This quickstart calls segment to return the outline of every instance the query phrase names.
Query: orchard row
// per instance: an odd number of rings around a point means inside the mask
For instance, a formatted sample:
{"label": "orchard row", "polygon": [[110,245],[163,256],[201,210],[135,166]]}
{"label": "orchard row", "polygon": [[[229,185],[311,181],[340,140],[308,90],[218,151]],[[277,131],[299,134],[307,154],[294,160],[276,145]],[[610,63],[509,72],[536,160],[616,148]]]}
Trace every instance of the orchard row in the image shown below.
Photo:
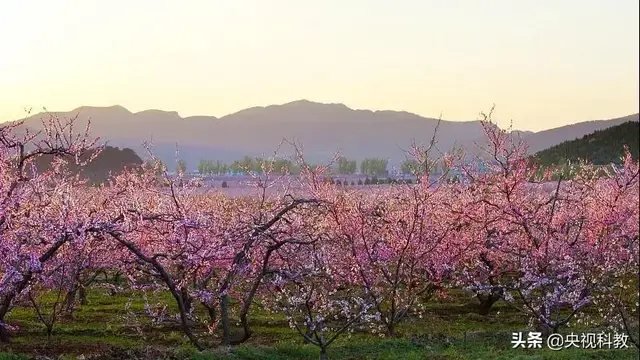
{"label": "orchard row", "polygon": [[[65,171],[64,155],[77,155],[94,146],[86,131],[74,136],[73,123],[50,119],[41,134],[18,136],[20,124],[0,127],[0,336],[5,342],[16,329],[6,317],[16,305],[25,304],[36,307],[53,306],[47,313],[74,313],[77,298],[101,273],[118,274],[127,281],[112,289],[169,290],[177,306],[178,314],[169,314],[165,307],[148,306],[147,314],[157,320],[175,316],[189,340],[196,348],[204,350],[207,337],[195,323],[205,323],[210,331],[220,332],[223,344],[238,344],[252,337],[250,311],[257,301],[271,311],[284,315],[301,338],[318,346],[323,357],[331,343],[345,332],[368,331],[394,336],[399,323],[412,316],[430,316],[424,305],[454,287],[473,291],[485,315],[499,299],[514,306],[531,320],[531,327],[549,334],[574,321],[609,326],[628,334],[637,346],[639,202],[638,165],[627,152],[622,167],[603,176],[592,166],[583,163],[570,180],[557,179],[549,170],[542,173],[527,160],[525,148],[495,126],[486,126],[489,160],[481,171],[452,154],[428,159],[429,149],[414,148],[416,163],[442,163],[440,168],[457,169],[465,181],[434,180],[427,167],[420,183],[356,189],[325,182],[322,168],[306,166],[300,153],[297,161],[303,170],[291,192],[278,175],[260,174],[253,197],[232,198],[221,192],[196,190],[197,179],[184,181],[152,168],[125,172],[101,187],[88,187]],[[60,155],[50,171],[38,174],[32,164],[39,154]],[[64,301],[44,304],[42,294],[53,291],[64,294]],[[51,335],[56,316],[40,317]],[[242,325],[242,336],[231,336],[231,322]],[[276,185],[279,191],[266,191]]]}

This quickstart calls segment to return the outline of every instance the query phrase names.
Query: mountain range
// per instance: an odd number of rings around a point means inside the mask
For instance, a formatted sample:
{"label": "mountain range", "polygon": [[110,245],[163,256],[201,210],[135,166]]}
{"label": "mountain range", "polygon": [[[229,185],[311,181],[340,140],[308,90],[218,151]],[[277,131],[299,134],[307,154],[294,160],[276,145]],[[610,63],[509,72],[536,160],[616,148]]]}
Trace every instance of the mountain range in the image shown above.
{"label": "mountain range", "polygon": [[[196,116],[183,118],[176,112],[157,110],[149,110],[133,113],[122,106],[100,107],[83,106],[68,112],[53,112],[36,114],[25,119],[25,126],[36,131],[42,126],[41,120],[51,115],[63,118],[77,117],[77,129],[83,129],[88,119],[91,119],[91,135],[99,137],[111,146],[128,147],[144,158],[148,155],[141,143],[151,140],[153,153],[169,165],[175,164],[177,146],[179,153],[178,157],[186,161],[189,170],[195,169],[199,160],[218,160],[229,163],[245,156],[271,156],[284,138],[301,144],[306,159],[311,162],[329,161],[337,151],[346,157],[360,161],[365,158],[374,157],[389,159],[389,166],[396,166],[406,159],[406,152],[413,141],[424,144],[429,142],[438,123],[437,119],[424,117],[404,111],[384,111],[354,110],[342,104],[327,104],[301,100],[279,105],[249,108],[220,118],[209,116]],[[630,121],[638,121],[640,115],[635,114],[608,120],[587,121],[539,132],[514,131],[528,143],[530,152],[534,153],[569,140],[576,139],[593,132]],[[485,137],[480,121],[451,121],[441,120],[437,134],[437,146],[440,151],[447,151],[455,146],[474,151],[476,143],[484,143]],[[277,151],[280,156],[292,155],[292,147],[286,146]]]}

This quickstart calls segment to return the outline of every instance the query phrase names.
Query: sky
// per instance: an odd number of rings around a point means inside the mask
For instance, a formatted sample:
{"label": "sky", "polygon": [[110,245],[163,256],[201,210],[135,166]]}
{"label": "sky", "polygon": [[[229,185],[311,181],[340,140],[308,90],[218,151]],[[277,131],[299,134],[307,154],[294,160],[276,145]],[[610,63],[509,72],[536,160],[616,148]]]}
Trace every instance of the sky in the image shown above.
{"label": "sky", "polygon": [[639,112],[639,39],[638,0],[437,0],[232,0],[184,1],[0,0],[0,122],[24,118],[25,109],[67,111],[82,106],[123,106],[134,112],[152,108],[178,112],[181,116],[208,115],[220,117],[248,107],[281,104],[300,99],[329,103],[342,103],[355,109],[402,110],[449,120],[472,120],[495,104],[498,124],[513,122],[514,128],[538,131],[581,121],[613,118]]}

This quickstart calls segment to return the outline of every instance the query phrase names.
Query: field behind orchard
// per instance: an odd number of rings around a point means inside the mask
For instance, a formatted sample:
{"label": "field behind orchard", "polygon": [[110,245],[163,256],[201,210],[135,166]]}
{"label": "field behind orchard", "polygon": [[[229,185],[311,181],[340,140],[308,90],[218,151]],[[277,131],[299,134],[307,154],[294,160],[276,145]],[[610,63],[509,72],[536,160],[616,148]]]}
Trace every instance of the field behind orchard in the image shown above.
{"label": "field behind orchard", "polygon": [[[210,192],[217,192],[233,198],[242,197],[251,197],[262,196],[263,193],[269,196],[281,196],[284,194],[290,194],[298,196],[302,196],[309,195],[309,191],[310,185],[304,180],[294,176],[288,177],[280,177],[274,176],[266,182],[270,185],[265,188],[259,185],[257,180],[247,176],[248,177],[218,177],[202,181],[200,186],[193,192],[203,194]],[[358,185],[358,180],[363,181],[370,178],[357,176],[352,178],[346,177],[336,177],[335,179],[343,181],[347,180],[349,185],[336,185],[341,189],[345,191],[352,192],[383,191],[387,189],[401,187],[416,187],[415,180],[410,183],[397,183],[393,184],[383,183],[363,185]],[[531,188],[539,188],[548,193],[553,192],[556,188],[558,182],[552,181],[548,181],[543,183],[530,184]],[[433,176],[430,180],[434,186],[438,186],[438,178]],[[405,180],[412,180],[407,176]],[[401,182],[404,179],[396,179]],[[350,185],[353,180],[354,185]],[[224,181],[225,185],[221,185]]]}
{"label": "field behind orchard", "polygon": [[[284,189],[289,189],[295,192],[303,188],[309,188],[309,183],[301,176],[273,174],[267,177],[263,175],[262,176],[252,177],[247,175],[237,176],[205,176],[201,177],[192,175],[183,177],[185,182],[191,179],[199,179],[202,193],[211,190],[218,190],[232,197],[243,196],[253,196],[262,190],[257,191],[259,179],[273,185],[268,187],[267,192],[270,194],[276,194],[281,193]],[[336,185],[345,189],[354,190],[359,190],[386,187],[394,184],[387,183],[391,179],[396,182],[408,182],[415,183],[415,176],[408,175],[404,176],[389,177],[383,176],[378,177],[359,175],[335,175],[330,177],[319,176],[318,181],[326,181],[333,180]],[[436,182],[438,177],[432,176],[431,181]],[[378,181],[378,183],[367,183],[373,179]]]}

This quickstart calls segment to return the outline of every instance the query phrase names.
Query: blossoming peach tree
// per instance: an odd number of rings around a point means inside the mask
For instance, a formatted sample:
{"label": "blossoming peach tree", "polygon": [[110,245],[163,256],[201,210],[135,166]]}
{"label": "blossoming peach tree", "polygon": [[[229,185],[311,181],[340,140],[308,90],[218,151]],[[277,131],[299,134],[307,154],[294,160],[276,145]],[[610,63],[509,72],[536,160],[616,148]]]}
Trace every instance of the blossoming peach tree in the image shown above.
{"label": "blossoming peach tree", "polygon": [[[80,156],[95,144],[96,140],[90,141],[88,135],[89,124],[84,132],[76,133],[73,127],[74,119],[64,121],[52,116],[43,122],[43,130],[35,133],[22,131],[20,122],[0,126],[0,251],[3,255],[0,261],[0,340],[7,341],[10,328],[5,322],[5,318],[17,300],[29,293],[30,287],[39,280],[40,274],[51,274],[50,262],[58,265],[65,260],[61,258],[61,250],[71,242],[82,244],[93,234],[101,231],[113,224],[113,219],[93,214],[88,210],[86,198],[79,195],[77,189],[82,188],[83,182],[67,172],[65,164],[71,161],[80,162]],[[40,171],[35,166],[36,158],[45,155],[53,156],[53,162],[48,170]]]}
{"label": "blossoming peach tree", "polygon": [[[627,332],[637,346],[638,282],[638,164],[627,151],[621,167],[604,176],[590,164],[580,164],[570,180],[542,171],[529,160],[526,147],[511,134],[491,124],[489,115],[483,123],[489,141],[482,169],[449,153],[432,162],[424,148],[414,148],[415,161],[421,165],[418,184],[373,186],[366,190],[339,186],[322,180],[328,167],[309,167],[298,151],[301,174],[294,180],[264,164],[251,193],[241,198],[199,187],[199,180],[170,175],[158,161],[113,176],[105,186],[91,187],[67,170],[67,162],[80,162],[81,154],[95,145],[86,132],[75,134],[72,120],[46,119],[41,133],[20,132],[20,123],[0,126],[0,261],[0,340],[7,341],[11,328],[6,317],[17,304],[31,306],[51,337],[58,317],[66,314],[72,320],[78,294],[107,272],[125,275],[132,294],[167,291],[177,306],[177,314],[170,314],[168,304],[146,304],[146,312],[156,326],[176,321],[196,349],[208,348],[209,337],[221,328],[222,344],[236,345],[252,337],[251,308],[257,304],[284,316],[305,342],[318,346],[322,359],[338,337],[358,331],[398,337],[401,321],[412,316],[428,316],[425,304],[455,286],[472,290],[480,301],[480,312],[486,315],[499,299],[527,314],[536,328],[548,333],[579,320]],[[461,169],[457,182],[444,175],[434,180],[429,166],[439,161],[442,169]],[[35,167],[37,157],[53,155],[53,162],[47,170]],[[43,293],[59,294],[54,302],[42,302]],[[232,323],[240,325],[240,334],[233,334]],[[588,307],[596,308],[596,312],[583,312]]]}

